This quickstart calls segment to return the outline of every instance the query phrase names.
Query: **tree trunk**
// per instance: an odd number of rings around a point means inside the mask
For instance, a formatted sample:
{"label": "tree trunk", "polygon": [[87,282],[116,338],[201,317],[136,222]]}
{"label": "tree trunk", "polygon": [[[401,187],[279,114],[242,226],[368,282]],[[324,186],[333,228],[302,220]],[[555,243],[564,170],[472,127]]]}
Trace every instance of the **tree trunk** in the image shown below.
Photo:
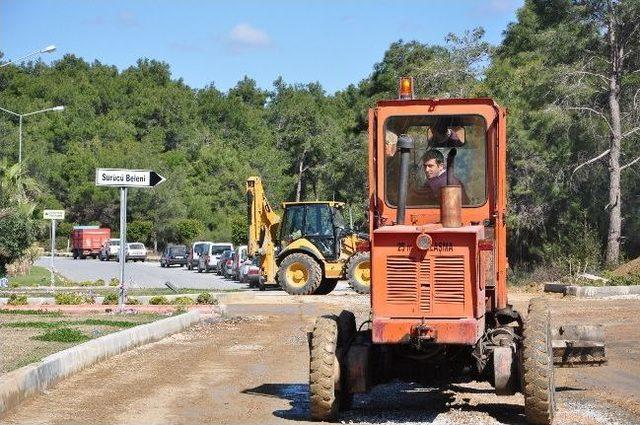
{"label": "tree trunk", "polygon": [[303,174],[305,170],[304,165],[306,151],[304,151],[298,164],[298,177],[296,193],[296,202],[300,202],[301,199],[302,185]]}
{"label": "tree trunk", "polygon": [[611,73],[609,83],[609,105],[611,129],[609,163],[610,182],[609,187],[609,226],[605,261],[608,266],[616,266],[619,260],[621,233],[621,194],[620,177],[621,173],[620,164],[620,149],[622,136],[620,106],[620,81],[622,69],[623,53],[623,46],[617,36],[615,19],[613,15],[614,11],[609,9],[608,35],[611,52]]}

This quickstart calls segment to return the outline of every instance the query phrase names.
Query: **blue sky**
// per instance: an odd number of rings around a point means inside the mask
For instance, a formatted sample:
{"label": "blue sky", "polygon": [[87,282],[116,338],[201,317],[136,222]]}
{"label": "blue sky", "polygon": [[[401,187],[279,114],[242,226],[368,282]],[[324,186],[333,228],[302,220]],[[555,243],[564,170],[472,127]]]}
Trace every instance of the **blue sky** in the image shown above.
{"label": "blue sky", "polygon": [[399,39],[441,44],[449,32],[459,33],[477,26],[485,27],[487,41],[499,43],[507,24],[515,20],[515,12],[524,0],[369,0],[228,1],[162,0],[0,0],[0,48],[7,61],[54,43],[58,51],[41,57],[47,62],[61,58],[63,54],[72,53],[89,61],[98,60],[122,70],[144,57],[165,61],[170,64],[173,78],[182,78],[190,87],[199,88],[212,83],[221,90],[227,90],[245,75],[255,79],[262,88],[270,88],[277,77],[282,76],[287,83],[304,83],[319,81],[330,94],[366,77],[391,43]]}

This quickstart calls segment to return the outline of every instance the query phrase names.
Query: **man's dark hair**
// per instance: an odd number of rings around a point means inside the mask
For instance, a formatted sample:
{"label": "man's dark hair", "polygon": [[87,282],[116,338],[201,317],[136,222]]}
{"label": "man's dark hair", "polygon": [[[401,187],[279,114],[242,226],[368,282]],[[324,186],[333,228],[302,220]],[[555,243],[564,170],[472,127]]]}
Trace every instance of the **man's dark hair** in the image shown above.
{"label": "man's dark hair", "polygon": [[429,160],[434,159],[435,159],[438,164],[443,164],[444,162],[444,157],[442,153],[438,150],[434,149],[431,149],[426,151],[422,157],[422,160],[423,164]]}

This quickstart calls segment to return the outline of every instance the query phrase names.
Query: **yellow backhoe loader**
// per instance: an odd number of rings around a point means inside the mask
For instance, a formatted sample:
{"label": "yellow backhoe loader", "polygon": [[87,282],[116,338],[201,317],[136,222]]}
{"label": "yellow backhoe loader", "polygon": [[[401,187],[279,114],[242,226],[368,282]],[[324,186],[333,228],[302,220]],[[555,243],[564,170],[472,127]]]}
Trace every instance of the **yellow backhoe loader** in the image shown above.
{"label": "yellow backhoe loader", "polygon": [[266,197],[260,177],[248,177],[246,184],[249,228],[248,247],[249,256],[258,257],[261,271],[260,289],[264,290],[266,285],[279,285],[288,293],[293,295],[328,294],[333,290],[340,279],[348,279],[351,287],[360,294],[370,293],[370,263],[368,236],[357,234],[347,227],[342,214],[344,203],[331,201],[293,202],[282,203],[284,214],[284,220],[272,209]]}

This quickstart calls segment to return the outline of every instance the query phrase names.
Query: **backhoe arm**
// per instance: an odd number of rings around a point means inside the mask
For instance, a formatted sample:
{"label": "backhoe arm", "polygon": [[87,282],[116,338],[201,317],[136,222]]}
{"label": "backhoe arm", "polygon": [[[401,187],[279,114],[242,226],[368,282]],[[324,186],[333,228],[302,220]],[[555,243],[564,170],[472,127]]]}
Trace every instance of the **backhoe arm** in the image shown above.
{"label": "backhoe arm", "polygon": [[279,215],[273,211],[266,197],[263,185],[260,177],[249,177],[246,182],[246,189],[249,227],[248,248],[248,255],[252,257],[258,255],[260,258],[260,268],[266,284],[275,284],[277,269],[275,258],[275,246],[277,239],[277,229],[281,219]]}

